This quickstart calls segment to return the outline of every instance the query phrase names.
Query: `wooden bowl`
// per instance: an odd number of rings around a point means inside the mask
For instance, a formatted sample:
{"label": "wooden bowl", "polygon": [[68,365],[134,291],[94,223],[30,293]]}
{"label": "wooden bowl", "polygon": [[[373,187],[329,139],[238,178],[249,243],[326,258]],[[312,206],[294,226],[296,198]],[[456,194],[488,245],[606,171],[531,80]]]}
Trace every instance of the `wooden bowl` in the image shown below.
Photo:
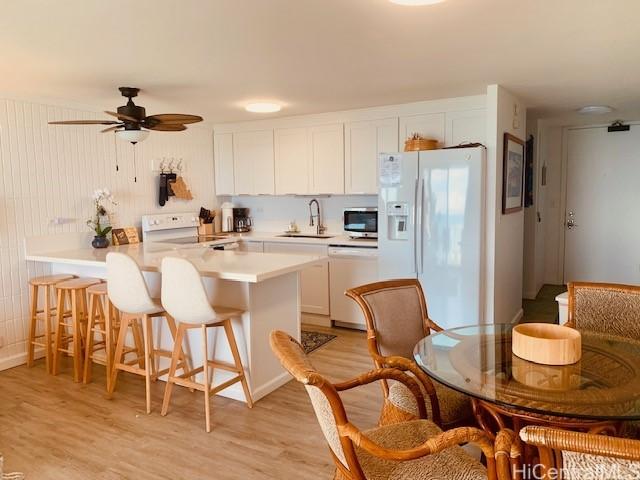
{"label": "wooden bowl", "polygon": [[582,353],[580,332],[572,328],[552,324],[538,323],[516,325],[512,332],[512,351],[516,356],[532,362],[547,365],[569,365],[579,361]]}
{"label": "wooden bowl", "polygon": [[578,389],[581,384],[581,367],[580,362],[569,365],[543,365],[522,359],[513,354],[512,359],[511,371],[513,378],[520,383],[532,388],[539,390],[554,391],[569,391]]}

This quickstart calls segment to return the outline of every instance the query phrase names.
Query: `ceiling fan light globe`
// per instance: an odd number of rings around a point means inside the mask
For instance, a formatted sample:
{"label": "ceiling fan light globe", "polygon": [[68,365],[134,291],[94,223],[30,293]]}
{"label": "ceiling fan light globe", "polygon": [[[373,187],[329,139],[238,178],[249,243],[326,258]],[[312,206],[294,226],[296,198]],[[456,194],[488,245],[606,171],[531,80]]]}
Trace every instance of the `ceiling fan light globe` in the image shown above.
{"label": "ceiling fan light globe", "polygon": [[137,143],[142,141],[146,139],[150,133],[148,130],[144,130],[140,129],[141,130],[122,130],[116,131],[116,135],[119,139],[133,143]]}

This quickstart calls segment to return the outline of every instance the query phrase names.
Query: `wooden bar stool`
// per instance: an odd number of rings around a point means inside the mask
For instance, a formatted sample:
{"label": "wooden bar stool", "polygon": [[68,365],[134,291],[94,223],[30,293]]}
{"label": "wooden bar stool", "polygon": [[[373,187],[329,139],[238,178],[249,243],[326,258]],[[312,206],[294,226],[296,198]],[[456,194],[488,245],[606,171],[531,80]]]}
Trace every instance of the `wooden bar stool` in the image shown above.
{"label": "wooden bar stool", "polygon": [[[87,318],[87,289],[91,286],[101,283],[101,279],[93,278],[75,278],[56,284],[57,296],[57,327],[55,338],[53,361],[53,375],[57,375],[59,371],[61,353],[66,353],[73,356],[73,371],[74,381],[79,383],[82,379],[83,349],[84,338],[86,334],[85,325]],[[70,306],[70,312],[66,310],[67,300]],[[69,343],[73,343],[73,351],[69,347]],[[67,333],[67,328],[71,328],[71,333]]]}
{"label": "wooden bar stool", "polygon": [[[107,378],[106,384],[108,391],[112,372],[115,342],[120,322],[119,312],[110,301],[107,294],[107,283],[103,283],[90,286],[87,290],[89,300],[87,328],[87,338],[85,350],[83,383],[91,383],[93,363],[105,365]],[[142,351],[141,335],[134,335],[134,339],[141,339],[135,343],[137,348],[128,350],[138,352]],[[96,334],[100,336],[101,340],[96,342],[95,338]],[[95,354],[99,352],[104,352],[104,357]]]}
{"label": "wooden bar stool", "polygon": [[[158,371],[156,363],[159,357],[171,358],[171,352],[155,348],[153,342],[152,318],[165,317],[174,342],[176,337],[176,325],[174,319],[166,313],[159,301],[152,298],[149,293],[145,280],[136,262],[130,257],[122,253],[111,252],[106,255],[107,271],[107,287],[109,299],[121,314],[121,318],[114,358],[114,362],[109,385],[109,394],[113,393],[116,386],[118,371],[125,371],[145,377],[146,403],[146,412],[151,414],[151,382],[169,372],[168,368]],[[128,330],[132,328],[135,339],[136,323],[141,321],[143,333],[143,355],[128,361],[123,358]],[[189,369],[187,361],[181,351],[180,355],[185,369]]]}
{"label": "wooden bar stool", "polygon": [[[51,302],[51,296],[55,291],[55,285],[63,281],[75,278],[75,275],[65,274],[60,274],[33,278],[29,280],[30,290],[30,325],[29,330],[27,363],[28,367],[32,367],[34,362],[35,346],[43,347],[45,356],[46,368],[49,374],[52,370],[52,361],[53,357],[52,348],[53,341],[51,320],[56,313],[56,309]],[[40,288],[42,290],[44,305],[40,309],[38,304]],[[39,319],[43,321],[43,333],[37,334],[37,327]]]}
{"label": "wooden bar stool", "polygon": [[[242,316],[243,310],[210,305],[200,274],[192,263],[185,259],[170,257],[162,259],[162,303],[167,312],[177,320],[179,326],[166,385],[161,415],[166,415],[169,406],[173,385],[177,384],[204,392],[205,410],[205,425],[207,433],[211,431],[210,418],[210,396],[241,381],[247,405],[250,409],[253,405],[252,399],[230,319]],[[187,335],[187,330],[201,329],[203,365],[180,375],[176,376],[182,349],[182,343]],[[208,330],[214,328],[223,328],[227,338],[233,359],[233,364],[209,359]],[[216,368],[231,372],[236,375],[216,386],[210,385]],[[193,376],[202,372],[203,383],[194,381]]]}

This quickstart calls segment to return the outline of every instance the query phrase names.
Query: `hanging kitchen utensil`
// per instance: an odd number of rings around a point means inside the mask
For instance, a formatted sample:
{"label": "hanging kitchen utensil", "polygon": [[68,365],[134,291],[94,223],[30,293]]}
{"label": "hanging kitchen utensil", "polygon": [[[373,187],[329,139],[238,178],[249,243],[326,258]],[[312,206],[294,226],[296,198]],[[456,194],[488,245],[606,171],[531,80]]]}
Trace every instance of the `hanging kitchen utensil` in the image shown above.
{"label": "hanging kitchen utensil", "polygon": [[193,196],[187,185],[182,177],[177,177],[176,181],[171,184],[172,189],[176,198],[184,200],[192,200]]}
{"label": "hanging kitchen utensil", "polygon": [[158,202],[160,206],[164,206],[168,198],[168,189],[167,178],[168,174],[164,173],[160,173],[159,179],[159,193]]}

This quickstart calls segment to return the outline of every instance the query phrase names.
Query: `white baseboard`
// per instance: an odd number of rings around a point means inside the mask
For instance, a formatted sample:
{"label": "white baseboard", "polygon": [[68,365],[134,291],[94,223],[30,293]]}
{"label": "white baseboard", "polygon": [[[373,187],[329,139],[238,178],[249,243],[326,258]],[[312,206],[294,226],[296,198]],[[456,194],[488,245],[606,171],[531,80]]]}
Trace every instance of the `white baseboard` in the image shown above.
{"label": "white baseboard", "polygon": [[513,318],[512,317],[511,324],[516,324],[523,318],[524,312],[522,308],[519,309],[519,310]]}
{"label": "white baseboard", "polygon": [[0,359],[0,371],[5,370],[16,367],[27,363],[27,353],[23,352],[11,356]]}

